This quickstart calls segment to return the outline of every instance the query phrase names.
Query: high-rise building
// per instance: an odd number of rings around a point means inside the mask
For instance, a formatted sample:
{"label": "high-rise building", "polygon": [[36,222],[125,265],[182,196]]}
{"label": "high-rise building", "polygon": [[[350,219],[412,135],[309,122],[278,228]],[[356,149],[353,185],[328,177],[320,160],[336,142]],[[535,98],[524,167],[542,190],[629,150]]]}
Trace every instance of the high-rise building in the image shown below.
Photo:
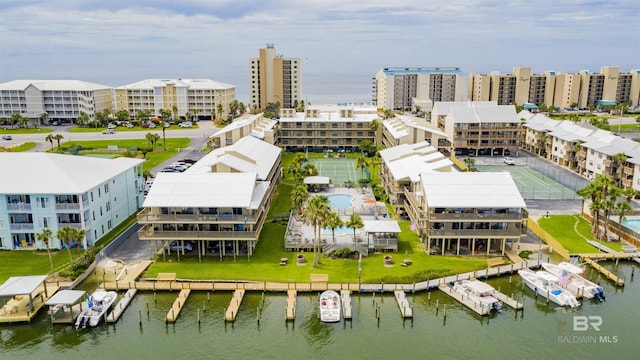
{"label": "high-rise building", "polygon": [[379,109],[404,110],[410,110],[418,105],[425,110],[430,110],[436,101],[464,101],[466,96],[466,76],[459,68],[433,67],[418,68],[383,68],[376,73],[374,91],[374,99]]}
{"label": "high-rise building", "polygon": [[297,103],[302,100],[302,95],[301,91],[302,87],[301,64],[300,58],[285,58],[281,55],[277,54],[274,44],[267,44],[265,48],[259,49],[259,58],[251,58],[249,62],[250,96],[250,107],[257,109],[265,109],[268,103],[279,103],[281,108],[294,108]]}

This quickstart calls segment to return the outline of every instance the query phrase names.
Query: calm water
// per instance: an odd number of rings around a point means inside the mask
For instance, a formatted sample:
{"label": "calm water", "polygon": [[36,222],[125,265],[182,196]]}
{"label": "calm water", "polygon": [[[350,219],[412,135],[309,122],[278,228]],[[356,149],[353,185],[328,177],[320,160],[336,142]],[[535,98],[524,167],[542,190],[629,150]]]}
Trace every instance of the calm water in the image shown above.
{"label": "calm water", "polygon": [[354,207],[352,202],[354,198],[352,195],[348,194],[331,194],[326,196],[329,200],[331,208],[340,209],[350,208]]}
{"label": "calm water", "polygon": [[632,219],[630,220],[624,220],[622,221],[622,225],[637,231],[640,232],[640,219]]}
{"label": "calm water", "polygon": [[[158,293],[155,301],[152,293],[139,293],[118,323],[78,332],[70,326],[51,325],[43,312],[31,325],[0,325],[0,359],[76,359],[187,358],[239,358],[278,359],[297,355],[309,359],[342,358],[398,358],[400,354],[409,359],[420,357],[467,359],[472,358],[520,359],[525,358],[554,358],[579,359],[610,358],[613,354],[625,358],[635,357],[639,338],[638,332],[640,284],[630,278],[633,266],[625,261],[616,269],[628,282],[624,288],[616,288],[606,281],[601,282],[609,299],[603,303],[584,301],[582,307],[576,310],[568,310],[548,304],[542,299],[535,300],[533,292],[522,289],[520,278],[515,275],[509,285],[509,277],[491,279],[489,283],[518,298],[524,294],[525,310],[517,313],[507,307],[501,314],[482,318],[438,291],[426,292],[408,296],[414,307],[414,320],[402,320],[392,295],[353,294],[353,320],[334,324],[324,324],[317,319],[316,310],[317,293],[298,296],[298,319],[294,322],[285,322],[286,295],[274,293],[265,294],[261,322],[257,321],[258,309],[262,302],[262,293],[250,292],[244,299],[236,323],[224,325],[223,315],[232,295],[229,291],[211,293],[193,292],[177,322],[168,326],[163,319],[178,293]],[[573,317],[577,315],[601,316],[602,320],[601,330],[573,331]],[[374,308],[380,305],[381,319],[376,321]],[[197,323],[197,311],[206,307],[206,314],[201,310],[201,324]],[[598,280],[598,275],[590,269],[588,275],[593,280]],[[447,304],[447,318],[443,316],[443,304]],[[615,268],[612,262],[606,267]]]}

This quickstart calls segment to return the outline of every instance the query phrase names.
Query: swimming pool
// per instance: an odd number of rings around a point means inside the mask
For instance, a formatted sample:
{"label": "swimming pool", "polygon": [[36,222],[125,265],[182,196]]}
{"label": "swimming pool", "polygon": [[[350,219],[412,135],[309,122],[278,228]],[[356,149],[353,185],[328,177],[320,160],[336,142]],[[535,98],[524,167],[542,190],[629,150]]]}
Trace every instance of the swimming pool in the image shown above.
{"label": "swimming pool", "polygon": [[330,205],[332,208],[339,209],[352,208],[353,206],[353,196],[348,194],[331,194],[326,196],[330,200]]}
{"label": "swimming pool", "polygon": [[634,230],[640,232],[640,219],[632,219],[630,220],[624,220],[622,221],[622,225]]}
{"label": "swimming pool", "polygon": [[[353,229],[348,227],[345,225],[335,229],[335,236],[353,235]],[[323,228],[322,233],[325,235],[331,235],[333,234],[331,229],[329,228]],[[359,234],[359,230],[357,228],[356,231],[356,235]]]}

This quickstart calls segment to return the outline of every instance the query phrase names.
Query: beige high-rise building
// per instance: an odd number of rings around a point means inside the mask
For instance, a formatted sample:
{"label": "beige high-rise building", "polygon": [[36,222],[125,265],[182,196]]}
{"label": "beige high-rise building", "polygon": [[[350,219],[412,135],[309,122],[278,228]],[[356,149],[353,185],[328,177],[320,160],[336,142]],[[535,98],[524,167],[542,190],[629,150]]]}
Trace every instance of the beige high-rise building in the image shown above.
{"label": "beige high-rise building", "polygon": [[477,101],[497,101],[498,105],[523,104],[529,102],[529,95],[531,79],[531,68],[526,68],[518,67],[514,69],[513,74],[501,75],[496,72],[492,72],[490,75],[491,80],[490,95],[489,99],[477,99]]}
{"label": "beige high-rise building", "polygon": [[295,104],[302,100],[302,95],[301,91],[302,87],[301,64],[300,58],[285,58],[281,55],[277,54],[274,44],[267,44],[265,48],[259,49],[259,58],[251,58],[249,62],[250,96],[250,108],[265,109],[268,103],[280,102],[280,108],[293,108]]}
{"label": "beige high-rise building", "polygon": [[600,73],[592,73],[587,70],[580,71],[581,79],[581,85],[579,101],[579,107],[583,108],[589,106],[615,104],[617,92],[619,71],[619,67],[603,66]]}
{"label": "beige high-rise building", "polygon": [[562,109],[571,108],[578,105],[580,86],[580,74],[555,74],[555,84],[553,101],[553,105]]}

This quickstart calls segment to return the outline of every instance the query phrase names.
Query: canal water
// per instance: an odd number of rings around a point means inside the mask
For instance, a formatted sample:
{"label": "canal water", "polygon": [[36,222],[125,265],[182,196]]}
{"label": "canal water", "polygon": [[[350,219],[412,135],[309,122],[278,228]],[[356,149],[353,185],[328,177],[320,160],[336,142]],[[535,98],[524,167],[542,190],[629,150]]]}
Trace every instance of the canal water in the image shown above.
{"label": "canal water", "polygon": [[[583,300],[580,308],[572,310],[557,307],[523,287],[519,275],[489,279],[489,283],[503,292],[525,302],[525,310],[517,312],[505,306],[504,312],[483,318],[436,290],[407,295],[414,308],[414,320],[402,319],[392,294],[352,294],[353,320],[330,324],[320,322],[316,312],[317,293],[299,295],[297,303],[297,320],[285,322],[286,295],[278,293],[247,292],[235,323],[224,323],[224,313],[232,296],[232,292],[192,292],[183,311],[175,324],[166,324],[164,319],[178,292],[139,292],[117,324],[102,325],[87,331],[77,331],[71,326],[51,325],[44,311],[30,324],[14,325],[0,325],[0,359],[162,359],[237,358],[278,359],[296,356],[307,359],[348,358],[415,358],[420,357],[462,359],[477,358],[515,359],[551,358],[586,359],[618,357],[635,358],[640,340],[639,323],[640,283],[631,279],[632,269],[638,270],[637,263],[620,262],[617,268],[613,262],[605,265],[626,279],[625,288],[617,288],[604,278],[600,281],[607,295],[607,301],[602,303]],[[599,275],[590,268],[587,277],[598,282]]]}

